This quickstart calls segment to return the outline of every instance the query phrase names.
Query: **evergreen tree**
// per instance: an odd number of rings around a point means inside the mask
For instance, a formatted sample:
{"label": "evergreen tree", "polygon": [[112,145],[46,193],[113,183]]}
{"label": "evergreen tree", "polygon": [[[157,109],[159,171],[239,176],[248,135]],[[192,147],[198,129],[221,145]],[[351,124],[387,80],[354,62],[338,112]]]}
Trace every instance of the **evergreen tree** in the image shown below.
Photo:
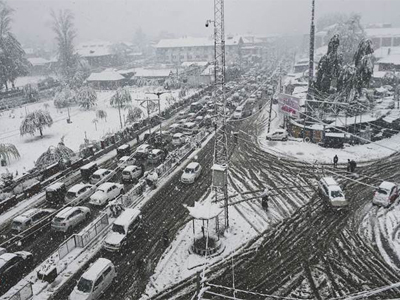
{"label": "evergreen tree", "polygon": [[56,35],[56,39],[58,50],[58,60],[59,64],[60,72],[66,82],[70,83],[73,79],[77,70],[78,62],[78,58],[74,51],[74,47],[73,43],[76,36],[76,32],[75,30],[73,21],[74,17],[72,13],[68,10],[61,10],[57,13],[52,10],[53,25],[52,29]]}
{"label": "evergreen tree", "polygon": [[132,102],[131,94],[130,93],[129,89],[120,87],[112,97],[110,101],[111,105],[118,108],[120,123],[121,129],[123,126],[121,115],[121,108],[125,108],[126,106]]}
{"label": "evergreen tree", "polygon": [[92,88],[88,86],[84,86],[78,90],[77,96],[77,100],[78,100],[80,106],[85,109],[88,110],[95,106],[96,104],[97,99],[97,95],[95,91]]}
{"label": "evergreen tree", "polygon": [[28,75],[31,65],[25,56],[25,53],[21,45],[11,32],[11,26],[13,9],[10,8],[5,2],[0,0],[0,78],[1,86],[5,86],[8,90],[8,83],[10,83],[14,86],[15,79],[20,76]]}
{"label": "evergreen tree", "polygon": [[68,85],[63,87],[61,91],[57,92],[54,98],[54,103],[55,107],[60,108],[62,108],[69,107],[77,102],[77,100],[76,93],[72,90],[70,89]]}
{"label": "evergreen tree", "polygon": [[20,132],[21,136],[28,134],[34,135],[36,131],[39,131],[41,138],[43,135],[43,129],[46,127],[50,127],[53,123],[53,121],[48,111],[38,110],[27,115],[23,121],[20,127]]}

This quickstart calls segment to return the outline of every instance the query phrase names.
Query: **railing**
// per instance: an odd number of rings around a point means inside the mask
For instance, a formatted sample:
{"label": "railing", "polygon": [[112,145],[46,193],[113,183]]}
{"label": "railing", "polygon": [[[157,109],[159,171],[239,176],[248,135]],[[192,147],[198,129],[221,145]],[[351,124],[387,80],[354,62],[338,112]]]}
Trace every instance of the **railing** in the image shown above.
{"label": "railing", "polygon": [[75,235],[75,239],[76,247],[84,248],[85,247],[103,231],[103,229],[109,225],[109,220],[108,215],[107,213],[103,213],[102,215],[98,217],[94,223],[93,222],[92,226],[79,233]]}
{"label": "railing", "polygon": [[26,285],[24,286],[13,295],[12,295],[8,298],[5,299],[9,300],[27,300],[32,299],[33,295],[32,287],[31,283],[26,283]]}

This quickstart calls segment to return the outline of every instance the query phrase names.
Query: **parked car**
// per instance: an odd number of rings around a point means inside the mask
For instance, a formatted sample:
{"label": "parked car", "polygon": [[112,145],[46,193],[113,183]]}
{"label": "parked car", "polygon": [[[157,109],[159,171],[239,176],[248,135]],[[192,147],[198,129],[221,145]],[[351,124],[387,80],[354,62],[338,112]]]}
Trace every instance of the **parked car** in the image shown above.
{"label": "parked car", "polygon": [[197,178],[201,175],[202,168],[200,164],[196,162],[190,162],[186,167],[181,177],[181,182],[184,183],[194,183]]}
{"label": "parked car", "polygon": [[128,144],[124,144],[120,146],[116,149],[117,153],[117,158],[120,158],[124,156],[129,156],[130,154],[131,148],[130,150],[130,145]]}
{"label": "parked car", "polygon": [[233,114],[233,118],[236,119],[241,119],[243,116],[243,106],[240,106],[236,107],[236,108]]}
{"label": "parked car", "polygon": [[0,255],[0,291],[2,295],[9,287],[13,285],[23,277],[33,266],[33,257],[32,253],[24,251],[21,251],[13,253],[5,253]]}
{"label": "parked car", "polygon": [[81,277],[69,297],[70,300],[94,300],[100,298],[101,296],[110,286],[117,275],[115,267],[111,261],[107,259],[103,258],[98,258],[90,267]]}
{"label": "parked car", "polygon": [[68,190],[65,196],[65,200],[68,204],[69,203],[78,199],[79,198],[81,199],[88,195],[91,191],[94,186],[90,184],[84,184],[80,183],[75,185]]}
{"label": "parked car", "polygon": [[82,206],[74,206],[72,207],[67,207],[60,211],[52,220],[51,227],[54,231],[69,232],[75,227],[84,221],[90,218],[91,212],[89,208]]}
{"label": "parked car", "polygon": [[54,209],[44,209],[34,208],[26,211],[20,215],[14,218],[11,225],[13,235],[14,234],[18,234],[37,224],[52,213],[56,212],[55,211]]}
{"label": "parked car", "polygon": [[136,180],[142,176],[142,168],[138,166],[134,165],[132,165],[124,168],[124,169],[122,172],[122,181],[125,182],[131,182]]}
{"label": "parked car", "polygon": [[104,205],[109,201],[110,201],[123,194],[124,192],[123,185],[116,183],[111,182],[107,182],[102,184],[96,189],[96,191],[90,198],[89,204],[100,206]]}
{"label": "parked car", "polygon": [[172,138],[172,144],[175,146],[179,146],[183,144],[185,142],[186,136],[181,133],[175,133]]}
{"label": "parked car", "polygon": [[136,163],[136,158],[129,156],[124,156],[120,158],[118,162],[118,166],[121,168],[125,168],[126,166],[133,165]]}
{"label": "parked car", "polygon": [[90,183],[94,185],[95,184],[102,180],[106,177],[111,174],[111,170],[105,169],[99,169],[93,173],[90,177]]}
{"label": "parked car", "polygon": [[331,207],[339,209],[347,207],[349,203],[348,202],[345,198],[344,194],[342,190],[338,184],[334,179],[333,177],[322,177],[318,183],[320,195],[327,200],[328,203]]}
{"label": "parked car", "polygon": [[266,137],[267,140],[282,141],[287,141],[288,139],[288,132],[284,129],[278,129],[273,132],[267,134]]}
{"label": "parked car", "polygon": [[146,159],[150,151],[151,147],[149,144],[141,144],[137,149],[135,153],[135,156],[140,159]]}
{"label": "parked car", "polygon": [[64,199],[67,192],[65,184],[61,182],[56,182],[46,188],[46,201],[49,205],[54,206],[58,205],[64,202]]}
{"label": "parked car", "polygon": [[155,164],[163,161],[165,157],[165,152],[163,150],[159,149],[152,149],[149,153],[148,157],[148,161],[151,163]]}
{"label": "parked car", "polygon": [[111,231],[107,235],[104,241],[103,246],[104,249],[110,251],[117,251],[121,249],[121,247],[125,246],[130,235],[134,233],[138,228],[140,226],[141,220],[140,210],[132,208],[128,208],[117,218],[113,224]]}
{"label": "parked car", "polygon": [[375,191],[374,194],[372,203],[379,206],[388,207],[393,204],[395,200],[399,197],[399,190],[397,185],[391,182],[383,181]]}

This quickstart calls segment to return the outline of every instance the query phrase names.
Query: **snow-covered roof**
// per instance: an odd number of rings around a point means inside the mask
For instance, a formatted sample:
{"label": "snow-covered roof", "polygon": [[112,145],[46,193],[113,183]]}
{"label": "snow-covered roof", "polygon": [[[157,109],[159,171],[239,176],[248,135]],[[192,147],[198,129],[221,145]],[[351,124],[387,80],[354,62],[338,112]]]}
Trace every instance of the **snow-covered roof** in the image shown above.
{"label": "snow-covered roof", "polygon": [[76,53],[81,56],[84,57],[94,57],[111,55],[112,53],[111,47],[112,43],[111,42],[103,41],[91,41],[89,42],[81,43],[76,49]]}
{"label": "snow-covered roof", "polygon": [[96,189],[99,190],[106,190],[115,185],[115,183],[111,182],[106,182],[102,184]]}
{"label": "snow-covered roof", "polygon": [[208,220],[216,217],[222,212],[222,208],[218,205],[207,201],[202,203],[196,202],[194,203],[194,207],[192,207],[186,206],[186,207],[189,211],[189,213],[193,218],[201,220]]}
{"label": "snow-covered roof", "polygon": [[139,216],[141,212],[139,209],[133,208],[127,208],[117,219],[114,223],[114,224],[123,226],[128,225],[129,225],[130,222],[135,219]]}
{"label": "snow-covered roof", "polygon": [[77,184],[73,186],[67,191],[69,192],[77,193],[75,192],[77,192],[82,188],[86,186],[86,184]]}
{"label": "snow-covered roof", "polygon": [[374,71],[372,75],[372,78],[383,78],[388,71]]}
{"label": "snow-covered roof", "polygon": [[114,71],[104,71],[106,72],[96,73],[91,73],[89,77],[87,79],[88,82],[93,81],[118,81],[126,79],[120,74]]}
{"label": "snow-covered roof", "polygon": [[154,69],[136,68],[135,71],[134,77],[166,77],[170,76],[171,72],[174,73],[174,70],[172,69]]}
{"label": "snow-covered roof", "polygon": [[44,58],[38,57],[31,57],[33,58],[28,58],[28,61],[34,66],[38,66],[45,65],[49,63],[50,63],[52,62]]}
{"label": "snow-covered roof", "polygon": [[396,185],[394,183],[386,181],[383,181],[379,186],[380,189],[390,190],[389,191]]}
{"label": "snow-covered roof", "polygon": [[[212,38],[204,37],[181,37],[183,38],[167,39],[161,39],[155,47],[156,48],[175,48],[196,47],[214,47],[214,41]],[[226,46],[237,45],[242,41],[241,37],[236,36],[231,38],[226,38],[225,43]]]}
{"label": "snow-covered roof", "polygon": [[389,64],[400,65],[400,55],[390,55],[383,58],[378,61],[378,64]]}
{"label": "snow-covered roof", "polygon": [[55,183],[54,183],[50,186],[46,188],[46,191],[55,191],[59,189],[63,186],[64,186],[64,183],[62,182],[57,182]]}
{"label": "snow-covered roof", "polygon": [[202,62],[190,62],[186,61],[181,64],[182,67],[188,67],[193,65],[195,66],[204,67],[208,65],[210,63],[206,61]]}
{"label": "snow-covered roof", "polygon": [[89,169],[93,167],[95,165],[97,165],[96,162],[91,162],[81,167],[80,169],[85,169],[83,170],[88,169]]}
{"label": "snow-covered roof", "polygon": [[386,57],[392,55],[400,55],[400,46],[396,46],[398,47],[381,47],[375,50],[374,51],[373,55],[378,59]]}
{"label": "snow-covered roof", "polygon": [[113,263],[109,260],[105,258],[100,258],[81,276],[84,278],[88,280],[95,281],[100,273],[107,267]]}
{"label": "snow-covered roof", "polygon": [[370,38],[375,37],[388,37],[399,36],[400,38],[400,28],[366,28],[365,31],[366,35]]}
{"label": "snow-covered roof", "polygon": [[94,175],[101,175],[109,170],[107,169],[100,169],[96,170],[93,174]]}

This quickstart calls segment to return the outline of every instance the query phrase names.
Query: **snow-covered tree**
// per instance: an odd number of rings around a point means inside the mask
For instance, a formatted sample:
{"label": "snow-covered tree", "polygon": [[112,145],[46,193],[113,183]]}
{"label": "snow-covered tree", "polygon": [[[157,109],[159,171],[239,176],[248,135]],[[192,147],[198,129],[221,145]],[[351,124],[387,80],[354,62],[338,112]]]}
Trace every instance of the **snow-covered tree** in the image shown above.
{"label": "snow-covered tree", "polygon": [[58,52],[58,60],[60,69],[60,73],[64,78],[67,82],[71,82],[77,70],[78,61],[78,57],[74,52],[74,47],[73,43],[76,36],[76,33],[73,22],[74,18],[73,14],[68,10],[61,10],[57,13],[52,10],[53,25],[52,29],[56,35],[57,48]]}
{"label": "snow-covered tree", "polygon": [[3,160],[7,161],[5,162],[10,162],[12,158],[16,159],[20,158],[20,154],[15,145],[7,143],[0,143],[0,161]]}
{"label": "snow-covered tree", "polygon": [[68,107],[76,103],[77,101],[76,93],[67,86],[64,86],[61,91],[57,92],[54,98],[54,103],[55,107],[60,108]]}
{"label": "snow-covered tree", "polygon": [[20,132],[21,136],[28,134],[34,135],[36,131],[39,131],[41,138],[43,135],[43,130],[45,127],[49,127],[53,124],[53,120],[50,115],[48,111],[38,110],[28,114],[23,121],[20,127]]}
{"label": "snow-covered tree", "polygon": [[29,102],[37,102],[39,99],[39,91],[37,85],[27,84],[26,84],[23,89],[25,97],[27,98]]}
{"label": "snow-covered tree", "polygon": [[43,168],[49,165],[56,163],[58,163],[60,160],[65,159],[69,160],[71,157],[75,155],[74,151],[64,145],[64,135],[57,146],[58,147],[50,146],[46,152],[45,152],[36,160],[35,165],[36,167]]}
{"label": "snow-covered tree", "polygon": [[0,0],[0,79],[1,85],[4,85],[8,90],[8,81],[14,88],[14,82],[17,77],[27,75],[31,66],[29,62],[26,58],[25,53],[21,45],[11,31],[12,14],[14,10],[8,6],[5,2]]}
{"label": "snow-covered tree", "polygon": [[128,111],[128,113],[126,119],[126,123],[133,123],[137,121],[142,117],[143,113],[143,112],[140,108],[136,107],[130,107]]}
{"label": "snow-covered tree", "polygon": [[118,88],[115,94],[111,97],[110,102],[111,105],[118,108],[120,123],[121,129],[123,126],[121,115],[121,109],[125,108],[126,106],[132,102],[132,98],[130,92],[128,88],[120,88],[122,87]]}
{"label": "snow-covered tree", "polygon": [[88,86],[84,86],[79,89],[77,93],[77,99],[80,106],[85,109],[88,110],[95,106],[96,106],[97,96],[95,90]]}
{"label": "snow-covered tree", "polygon": [[97,131],[97,124],[99,120],[96,118],[95,117],[92,121],[93,124],[94,122],[95,126],[95,130]]}
{"label": "snow-covered tree", "polygon": [[107,123],[107,112],[103,110],[97,110],[96,113],[96,117],[99,119],[104,119]]}
{"label": "snow-covered tree", "polygon": [[324,55],[319,62],[317,69],[317,75],[315,85],[316,91],[320,93],[328,93],[331,87],[332,81],[337,81],[340,73],[341,63],[341,57],[338,53],[338,48],[340,44],[339,37],[338,35],[334,35],[329,42],[328,47],[327,54]]}
{"label": "snow-covered tree", "polygon": [[350,64],[353,60],[353,56],[356,51],[359,44],[366,36],[365,32],[361,24],[361,16],[356,14],[352,14],[346,21],[337,23],[336,26],[333,26],[329,29],[327,37],[330,38],[335,35],[339,35],[340,43],[338,50],[342,55],[344,64]]}

